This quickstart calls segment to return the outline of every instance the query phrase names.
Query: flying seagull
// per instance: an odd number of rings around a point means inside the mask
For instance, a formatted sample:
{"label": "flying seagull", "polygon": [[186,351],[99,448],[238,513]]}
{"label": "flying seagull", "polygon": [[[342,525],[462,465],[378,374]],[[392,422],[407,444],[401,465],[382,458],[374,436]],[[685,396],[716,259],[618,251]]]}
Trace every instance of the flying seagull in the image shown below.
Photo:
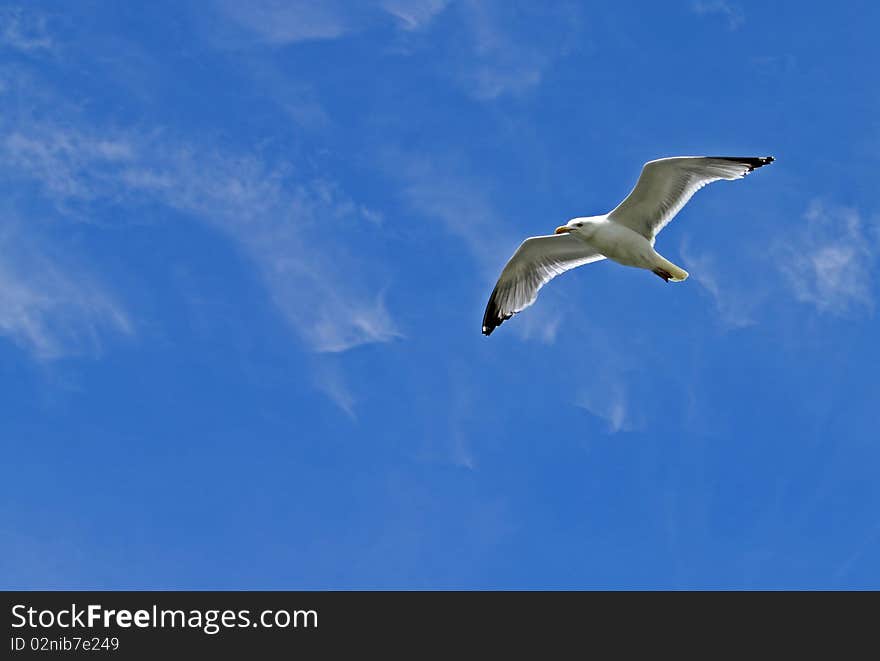
{"label": "flying seagull", "polygon": [[482,333],[489,336],[497,326],[534,303],[540,289],[553,278],[576,267],[607,258],[620,264],[649,270],[667,281],[679,282],[688,278],[688,273],[656,252],[653,248],[657,234],[667,225],[698,190],[714,181],[740,179],[750,172],[774,161],[774,157],[698,157],[688,156],[657,159],[646,163],[633,190],[616,208],[606,215],[574,218],[565,225],[556,228],[554,235],[530,237],[522,243],[505,266],[489,299],[482,322]]}

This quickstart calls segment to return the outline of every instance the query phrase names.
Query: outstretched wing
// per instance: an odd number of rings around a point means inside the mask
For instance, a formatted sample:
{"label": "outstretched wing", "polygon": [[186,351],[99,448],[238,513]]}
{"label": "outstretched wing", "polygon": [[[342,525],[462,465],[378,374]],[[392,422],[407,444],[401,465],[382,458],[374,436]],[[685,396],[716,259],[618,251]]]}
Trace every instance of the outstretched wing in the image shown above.
{"label": "outstretched wing", "polygon": [[729,180],[740,179],[753,170],[773,162],[775,158],[769,157],[676,157],[659,159],[646,163],[635,186],[629,195],[608,215],[609,219],[626,226],[651,240],[665,227],[698,190],[708,184],[722,179]]}
{"label": "outstretched wing", "polygon": [[574,268],[604,258],[601,254],[594,251],[582,240],[570,234],[529,237],[519,247],[504,268],[488,302],[482,324],[482,333],[488,336],[499,325],[534,302],[541,287],[557,275]]}

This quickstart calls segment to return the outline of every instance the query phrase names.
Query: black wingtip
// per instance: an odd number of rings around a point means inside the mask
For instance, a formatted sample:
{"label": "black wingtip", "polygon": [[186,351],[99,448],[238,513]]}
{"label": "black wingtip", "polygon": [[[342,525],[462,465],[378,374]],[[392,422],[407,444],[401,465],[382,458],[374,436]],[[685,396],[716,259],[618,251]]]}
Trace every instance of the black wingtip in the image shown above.
{"label": "black wingtip", "polygon": [[497,294],[497,286],[491,293],[484,315],[482,323],[482,334],[488,337],[503,320],[498,321],[496,298]]}
{"label": "black wingtip", "polygon": [[494,309],[492,315],[489,314],[489,308],[484,318],[482,326],[482,334],[488,337],[495,329],[504,322],[505,318],[500,318],[494,313]]}
{"label": "black wingtip", "polygon": [[720,156],[716,157],[712,157],[722,160],[726,160],[744,164],[749,166],[749,172],[769,164],[775,161],[774,156],[752,157],[733,157]]}
{"label": "black wingtip", "polygon": [[482,334],[486,336],[491,335],[493,331],[512,315],[500,314],[497,303],[498,289],[497,284],[488,301],[482,324]]}
{"label": "black wingtip", "polygon": [[492,334],[494,330],[504,322],[509,317],[505,317],[488,322],[484,322],[484,325],[482,327],[482,334],[488,337]]}

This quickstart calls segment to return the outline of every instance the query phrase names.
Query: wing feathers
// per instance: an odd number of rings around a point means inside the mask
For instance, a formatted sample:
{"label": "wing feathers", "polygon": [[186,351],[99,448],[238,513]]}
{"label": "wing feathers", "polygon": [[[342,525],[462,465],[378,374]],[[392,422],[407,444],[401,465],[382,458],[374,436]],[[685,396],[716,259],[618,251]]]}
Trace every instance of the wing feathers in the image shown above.
{"label": "wing feathers", "polygon": [[696,192],[709,183],[723,179],[732,180],[741,178],[750,172],[774,161],[773,156],[763,157],[677,157],[654,160],[645,164],[638,181],[629,195],[607,216],[612,220],[622,224],[652,240],[674,217]]}
{"label": "wing feathers", "polygon": [[522,243],[504,268],[490,297],[485,312],[482,325],[482,333],[489,336],[496,327],[512,316],[534,303],[541,287],[553,278],[575,267],[605,258],[576,236],[566,234],[534,237],[527,239]]}
{"label": "wing feathers", "polygon": [[765,157],[706,157],[718,160],[726,160],[748,165],[749,167],[749,172],[768,164],[774,162],[775,158],[771,156]]}

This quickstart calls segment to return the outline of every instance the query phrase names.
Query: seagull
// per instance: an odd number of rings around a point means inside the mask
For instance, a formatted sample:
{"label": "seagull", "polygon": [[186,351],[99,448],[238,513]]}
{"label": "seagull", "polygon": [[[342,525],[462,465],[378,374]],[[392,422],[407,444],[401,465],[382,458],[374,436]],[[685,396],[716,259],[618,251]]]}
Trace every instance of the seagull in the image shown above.
{"label": "seagull", "polygon": [[541,288],[553,278],[571,269],[607,258],[620,264],[649,270],[667,282],[680,282],[688,278],[688,272],[664,258],[653,249],[657,234],[667,225],[698,190],[715,181],[740,179],[752,171],[775,161],[773,156],[755,157],[682,156],[657,159],[646,163],[633,190],[614,210],[604,215],[575,218],[556,229],[553,235],[530,237],[523,242],[506,264],[488,301],[482,324],[482,333],[487,336],[506,320],[533,304]]}

